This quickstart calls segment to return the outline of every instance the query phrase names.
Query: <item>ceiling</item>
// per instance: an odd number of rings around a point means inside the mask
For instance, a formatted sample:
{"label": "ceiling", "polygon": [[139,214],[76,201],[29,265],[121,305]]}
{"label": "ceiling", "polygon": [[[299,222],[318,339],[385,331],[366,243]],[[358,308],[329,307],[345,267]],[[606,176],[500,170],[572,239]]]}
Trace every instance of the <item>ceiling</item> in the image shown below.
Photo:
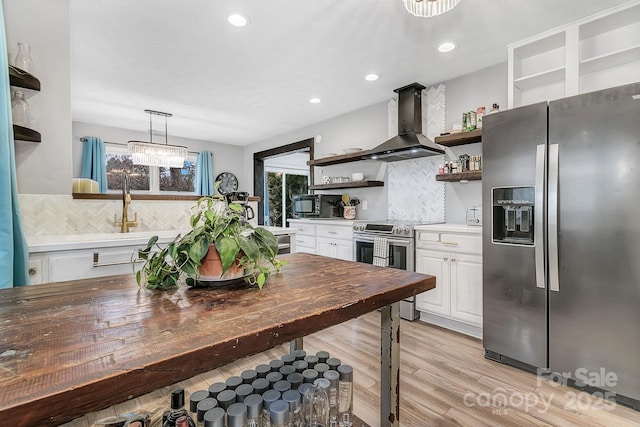
{"label": "ceiling", "polygon": [[[71,0],[71,55],[72,117],[76,121],[148,132],[149,116],[142,110],[151,109],[173,113],[168,122],[169,135],[237,145],[247,145],[367,106],[390,99],[394,89],[413,82],[431,85],[507,60],[506,45],[627,1],[625,0],[465,0],[446,14],[432,18],[418,18],[408,13],[400,0],[271,0],[267,1],[245,0]],[[232,13],[241,13],[249,18],[249,25],[242,28],[230,26],[225,18]],[[438,53],[437,46],[444,41],[455,41],[459,48],[447,54]],[[369,73],[379,74],[379,80],[369,83],[363,77]],[[315,105],[308,102],[313,96],[323,101]]]}

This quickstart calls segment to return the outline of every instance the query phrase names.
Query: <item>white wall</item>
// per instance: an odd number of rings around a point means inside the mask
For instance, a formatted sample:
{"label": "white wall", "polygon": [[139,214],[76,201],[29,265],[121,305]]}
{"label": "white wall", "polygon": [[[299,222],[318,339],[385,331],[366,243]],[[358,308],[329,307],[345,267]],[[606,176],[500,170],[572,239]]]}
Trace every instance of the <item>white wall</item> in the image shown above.
{"label": "white wall", "polygon": [[[253,182],[253,153],[322,135],[322,142],[314,144],[315,157],[318,158],[327,153],[343,154],[343,149],[355,147],[366,149],[372,148],[386,140],[387,128],[387,101],[370,106],[272,138],[244,147],[244,181]],[[365,189],[349,189],[348,194],[368,201],[368,211],[358,210],[358,219],[387,217],[387,194],[383,186]],[[350,176],[352,171],[363,172],[366,177],[376,177],[382,164],[378,162],[359,162],[349,164],[332,166],[328,168],[316,168],[315,175],[316,182],[320,182],[319,177],[324,174],[335,176]],[[330,193],[342,194],[346,190],[337,190]]]}
{"label": "white wall", "polygon": [[[239,179],[239,191],[253,192],[253,183],[243,178],[243,147],[206,141],[175,137],[171,137],[171,129],[169,124],[169,135],[168,140],[170,144],[186,146],[190,152],[198,152],[202,150],[207,150],[213,152],[213,163],[214,177],[223,172],[231,172]],[[78,122],[73,122],[73,147],[72,151],[73,157],[73,177],[79,177],[81,172],[82,146],[81,137],[88,136],[100,137],[105,142],[126,143],[130,140],[149,140],[148,132],[143,132]],[[69,192],[71,188],[71,179],[67,184]],[[161,137],[163,143],[164,137]]]}
{"label": "white wall", "polygon": [[[341,154],[344,148],[355,147],[370,149],[387,140],[387,109],[388,99],[380,103],[273,138],[247,146],[244,153],[245,163],[245,181],[253,181],[253,153],[320,135],[323,141],[315,146],[316,159],[324,153],[334,153]],[[489,110],[494,102],[505,108],[507,104],[507,63],[504,62],[477,72],[444,82],[446,86],[446,128],[451,129],[454,124],[461,123],[462,113],[484,105]],[[458,183],[445,183],[446,221],[452,223],[464,223],[467,206],[481,204],[482,181],[472,181],[466,184]],[[337,190],[337,194],[346,191],[350,195],[367,201],[368,210],[358,209],[358,219],[387,219],[388,186],[371,188],[359,189]],[[371,161],[364,161],[320,168],[316,168],[316,182],[321,175],[349,176],[351,172],[363,172],[366,178],[387,180],[386,163]],[[446,149],[447,158],[452,160],[463,154],[481,154],[482,150],[480,143]],[[394,97],[390,92],[389,100]]]}
{"label": "white wall", "polygon": [[57,194],[70,193],[72,173],[71,107],[70,96],[70,46],[69,39],[70,21],[69,0],[2,0],[10,64],[16,56],[18,42],[25,42],[31,45],[31,54],[34,64],[33,74],[41,81],[41,91],[28,98],[31,114],[31,127],[40,132],[42,136],[42,143],[18,141],[15,144],[18,188],[19,193]]}
{"label": "white wall", "polygon": [[[507,63],[504,62],[446,82],[446,129],[451,129],[454,124],[461,124],[463,112],[475,110],[480,106],[485,106],[488,113],[493,103],[498,103],[501,109],[506,109],[507,103]],[[466,219],[466,209],[470,206],[482,204],[482,181],[469,181],[468,183],[452,182],[445,183],[446,214],[446,221],[450,223],[464,223]],[[463,154],[475,155],[482,154],[482,143],[476,143],[467,145],[452,147],[446,150],[447,158],[452,160]]]}

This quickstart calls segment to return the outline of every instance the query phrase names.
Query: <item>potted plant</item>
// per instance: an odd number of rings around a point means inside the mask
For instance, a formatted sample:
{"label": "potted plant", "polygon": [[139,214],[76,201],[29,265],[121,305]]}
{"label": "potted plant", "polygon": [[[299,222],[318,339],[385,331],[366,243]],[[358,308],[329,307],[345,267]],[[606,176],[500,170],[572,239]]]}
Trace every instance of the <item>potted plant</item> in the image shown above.
{"label": "potted plant", "polygon": [[[183,236],[179,235],[163,248],[157,244],[158,236],[153,236],[148,242],[145,248],[137,251],[137,261],[143,261],[142,268],[136,272],[137,283],[141,286],[143,282],[148,289],[171,289],[179,286],[180,279],[186,276],[186,283],[190,286],[205,286],[204,277],[214,282],[242,278],[248,283],[262,288],[270,274],[281,269],[285,262],[277,260],[278,245],[275,236],[266,229],[253,227],[242,216],[243,207],[236,203],[228,203],[224,197],[217,195],[200,198],[190,219],[191,230]],[[217,272],[210,266],[220,264]]]}

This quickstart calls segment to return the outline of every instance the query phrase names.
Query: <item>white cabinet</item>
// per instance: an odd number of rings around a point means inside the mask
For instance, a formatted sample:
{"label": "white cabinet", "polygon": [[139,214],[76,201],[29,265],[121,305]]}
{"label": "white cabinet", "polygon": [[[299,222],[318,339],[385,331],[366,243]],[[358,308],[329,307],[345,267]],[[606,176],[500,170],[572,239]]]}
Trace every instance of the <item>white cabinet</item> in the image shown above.
{"label": "white cabinet", "polygon": [[30,284],[34,285],[38,284],[47,283],[48,279],[47,264],[47,259],[46,255],[30,255],[28,263],[28,272],[29,276]]}
{"label": "white cabinet", "polygon": [[508,46],[509,62],[509,72],[508,99],[510,108],[542,101],[556,99],[624,84],[636,82],[640,73],[640,1],[632,1],[617,7],[612,8],[570,24]]}
{"label": "white cabinet", "polygon": [[481,229],[477,227],[442,225],[416,226],[416,271],[436,276],[436,288],[418,295],[416,299],[416,306],[419,311],[421,320],[471,335],[480,337],[482,324],[482,246]]}
{"label": "white cabinet", "polygon": [[353,260],[352,221],[334,220],[289,220],[291,228],[297,228],[296,239],[296,251],[310,253],[346,260]]}
{"label": "white cabinet", "polygon": [[55,252],[48,255],[48,282],[55,282],[122,274],[132,274],[134,271],[132,265],[132,260],[135,256],[135,251],[140,248],[133,246],[124,246],[126,247],[106,248],[100,248],[85,250]]}

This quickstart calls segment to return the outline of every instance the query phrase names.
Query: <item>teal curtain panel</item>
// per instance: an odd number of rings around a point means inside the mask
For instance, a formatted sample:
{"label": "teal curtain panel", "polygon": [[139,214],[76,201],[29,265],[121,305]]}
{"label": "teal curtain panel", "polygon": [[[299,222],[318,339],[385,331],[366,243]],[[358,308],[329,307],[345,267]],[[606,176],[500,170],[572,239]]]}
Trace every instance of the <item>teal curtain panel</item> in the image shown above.
{"label": "teal curtain panel", "polygon": [[11,98],[8,68],[9,69],[2,2],[0,2],[0,61],[0,117],[1,123],[0,128],[0,288],[29,285],[28,266],[28,249],[24,235],[21,220],[18,196],[15,157],[14,137],[12,125]]}
{"label": "teal curtain panel", "polygon": [[202,151],[197,155],[196,168],[196,174],[195,191],[197,195],[206,196],[210,196],[214,194],[214,182],[212,153],[208,151]]}
{"label": "teal curtain panel", "polygon": [[86,137],[83,145],[82,168],[81,177],[93,179],[99,183],[99,189],[100,193],[107,193],[107,187],[106,169],[105,158],[105,147],[102,139],[95,137]]}

